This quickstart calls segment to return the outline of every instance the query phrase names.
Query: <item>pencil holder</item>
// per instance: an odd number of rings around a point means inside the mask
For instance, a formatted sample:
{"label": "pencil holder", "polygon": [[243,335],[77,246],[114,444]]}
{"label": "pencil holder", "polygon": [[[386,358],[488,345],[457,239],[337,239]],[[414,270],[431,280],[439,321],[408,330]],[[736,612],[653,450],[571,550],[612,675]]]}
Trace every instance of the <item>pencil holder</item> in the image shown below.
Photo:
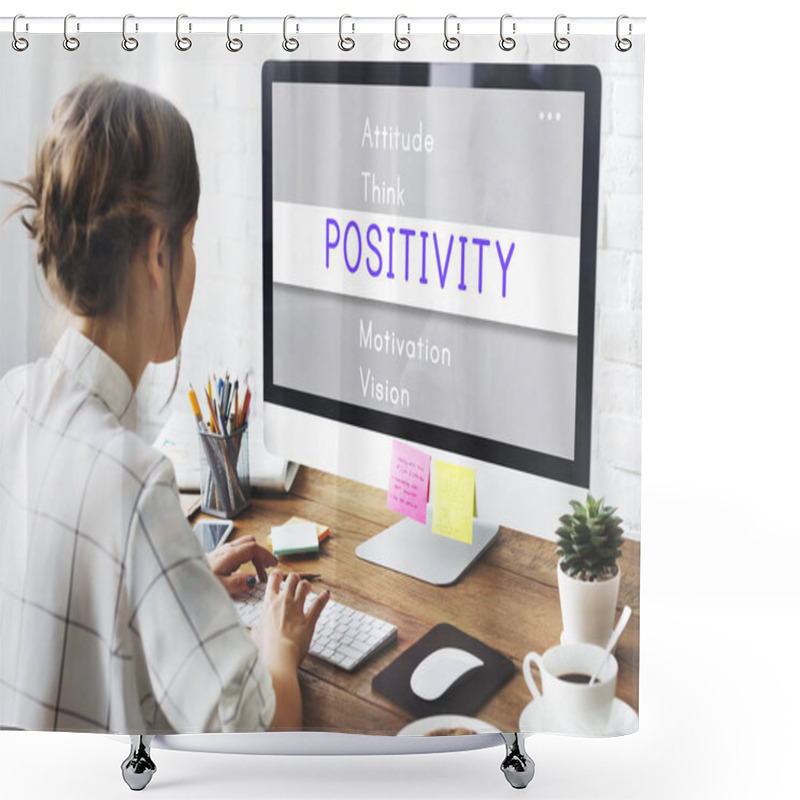
{"label": "pencil holder", "polygon": [[250,505],[251,493],[249,467],[248,426],[246,424],[227,435],[200,431],[201,463],[201,512],[224,518],[232,519]]}

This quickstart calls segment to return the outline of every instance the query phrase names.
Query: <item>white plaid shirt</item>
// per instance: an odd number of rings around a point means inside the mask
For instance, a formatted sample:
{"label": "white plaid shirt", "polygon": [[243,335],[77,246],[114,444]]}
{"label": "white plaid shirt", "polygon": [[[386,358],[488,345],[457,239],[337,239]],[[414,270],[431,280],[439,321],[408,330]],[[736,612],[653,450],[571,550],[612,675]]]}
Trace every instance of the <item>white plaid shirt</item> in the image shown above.
{"label": "white plaid shirt", "polygon": [[274,715],[275,699],[270,677],[223,587],[211,572],[203,552],[181,510],[171,462],[132,432],[136,404],[132,384],[120,366],[79,332],[70,328],[60,339],[51,357],[10,372],[0,384],[0,725],[33,730],[84,730],[137,733],[265,730]]}

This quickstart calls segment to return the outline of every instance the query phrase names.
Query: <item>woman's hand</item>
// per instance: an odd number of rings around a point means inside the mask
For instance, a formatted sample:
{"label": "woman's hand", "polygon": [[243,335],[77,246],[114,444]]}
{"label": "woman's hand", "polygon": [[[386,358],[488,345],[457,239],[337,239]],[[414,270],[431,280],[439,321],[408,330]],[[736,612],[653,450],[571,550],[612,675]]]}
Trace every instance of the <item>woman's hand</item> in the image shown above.
{"label": "woman's hand", "polygon": [[269,576],[261,618],[252,635],[267,663],[274,664],[281,661],[284,667],[288,661],[295,670],[307,654],[317,621],[329,598],[330,592],[326,589],[312,602],[307,613],[303,609],[311,585],[293,572],[286,580],[284,590],[280,590],[284,576],[278,571],[272,571]]}
{"label": "woman's hand", "polygon": [[247,536],[222,545],[206,555],[212,571],[221,582],[230,595],[236,595],[245,592],[249,587],[248,578],[252,584],[253,576],[242,573],[233,574],[241,565],[251,561],[254,565],[259,579],[263,582],[267,581],[267,568],[277,565],[277,560],[273,554],[264,547],[258,544],[253,536]]}
{"label": "woman's hand", "polygon": [[250,632],[258,650],[260,658],[270,673],[275,694],[275,710],[270,730],[296,730],[302,726],[303,712],[297,668],[307,653],[317,621],[329,598],[327,589],[310,604],[308,614],[303,609],[310,587],[309,583],[293,573],[286,579],[283,592],[280,587],[284,576],[278,571],[273,571],[269,576],[262,613],[258,623]]}

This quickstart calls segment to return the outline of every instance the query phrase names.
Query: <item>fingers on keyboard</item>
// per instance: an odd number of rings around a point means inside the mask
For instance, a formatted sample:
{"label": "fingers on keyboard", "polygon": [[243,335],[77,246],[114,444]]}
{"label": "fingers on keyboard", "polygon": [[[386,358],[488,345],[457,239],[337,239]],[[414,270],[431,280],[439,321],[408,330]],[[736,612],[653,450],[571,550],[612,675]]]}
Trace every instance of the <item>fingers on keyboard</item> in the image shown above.
{"label": "fingers on keyboard", "polygon": [[[307,614],[318,613],[309,653],[345,671],[352,671],[394,637],[398,631],[395,625],[329,599],[329,591],[325,591],[318,595],[309,591],[305,597],[304,609]],[[259,584],[247,593],[247,597],[236,603],[242,622],[250,628],[257,623],[261,612],[265,591],[273,590],[274,571],[267,585]],[[278,582],[274,590],[276,594],[282,589],[284,584]]]}

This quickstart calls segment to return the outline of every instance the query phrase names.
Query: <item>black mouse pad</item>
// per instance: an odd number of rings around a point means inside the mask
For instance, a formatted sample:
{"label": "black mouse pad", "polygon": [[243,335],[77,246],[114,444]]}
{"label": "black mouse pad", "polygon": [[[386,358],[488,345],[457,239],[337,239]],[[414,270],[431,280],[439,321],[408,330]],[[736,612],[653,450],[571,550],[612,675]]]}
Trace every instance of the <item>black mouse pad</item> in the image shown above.
{"label": "black mouse pad", "polygon": [[[515,671],[514,663],[502,654],[451,625],[442,623],[433,628],[382,671],[373,678],[372,688],[417,718],[441,714],[458,714],[472,716],[511,678]],[[460,648],[480,658],[484,663],[458,680],[437,699],[432,701],[423,700],[413,693],[410,686],[411,675],[424,658],[442,647]]]}

